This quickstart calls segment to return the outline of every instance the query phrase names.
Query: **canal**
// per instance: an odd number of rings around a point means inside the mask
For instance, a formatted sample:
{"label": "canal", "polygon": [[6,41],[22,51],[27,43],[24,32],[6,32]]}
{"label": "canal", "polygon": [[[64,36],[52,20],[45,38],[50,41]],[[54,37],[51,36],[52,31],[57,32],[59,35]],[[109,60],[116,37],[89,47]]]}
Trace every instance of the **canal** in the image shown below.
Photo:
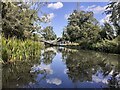
{"label": "canal", "polygon": [[40,59],[26,61],[16,62],[15,63],[4,66],[3,67],[3,74],[2,72],[3,80],[3,88],[107,88],[111,87],[120,88],[120,55],[114,54],[110,54],[92,51],[83,50],[79,50],[62,47],[49,47],[42,50],[40,57]]}

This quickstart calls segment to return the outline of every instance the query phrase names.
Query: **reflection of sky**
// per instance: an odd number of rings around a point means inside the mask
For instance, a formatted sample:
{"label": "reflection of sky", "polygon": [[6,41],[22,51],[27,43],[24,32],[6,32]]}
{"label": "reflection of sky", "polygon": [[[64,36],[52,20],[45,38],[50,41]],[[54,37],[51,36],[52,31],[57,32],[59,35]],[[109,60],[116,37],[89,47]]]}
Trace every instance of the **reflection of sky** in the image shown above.
{"label": "reflection of sky", "polygon": [[108,75],[104,77],[104,75],[102,71],[98,70],[95,75],[92,75],[92,80],[97,83],[102,82],[100,83],[108,84],[108,80],[110,80],[112,75],[113,75],[114,70],[111,70]]}
{"label": "reflection of sky", "polygon": [[53,74],[53,70],[51,69],[50,65],[46,65],[42,64],[43,65],[34,65],[31,69],[30,73],[39,72],[40,71],[44,71],[48,74]]}
{"label": "reflection of sky", "polygon": [[[37,73],[37,75],[35,79],[36,82],[34,83],[31,82],[30,85],[37,88],[41,87],[50,88],[58,88],[63,87],[64,89],[64,87],[68,88],[66,87],[73,88],[97,88],[106,87],[106,84],[104,84],[109,77],[109,76],[105,78],[103,77],[103,73],[101,69],[95,73],[95,74],[90,77],[92,77],[92,81],[85,81],[84,79],[84,82],[76,81],[78,82],[73,82],[67,74],[68,70],[65,63],[62,60],[62,55],[61,53],[57,53],[53,60],[51,64],[47,65],[43,63],[45,62],[41,62],[41,64],[39,65],[35,65],[32,67],[30,72],[34,74],[34,72],[45,71],[43,74],[39,73]],[[95,69],[93,68],[92,68],[93,70]]]}
{"label": "reflection of sky", "polygon": [[94,82],[77,82],[73,83],[69,78],[67,74],[68,69],[66,67],[65,63],[61,61],[63,60],[61,59],[62,57],[61,53],[60,53],[56,55],[51,64],[47,65],[45,65],[42,61],[41,65],[38,65],[31,67],[35,69],[32,69],[36,71],[39,70],[46,70],[47,74],[38,74],[36,79],[35,77],[36,84],[35,82],[35,84],[31,84],[35,87],[41,87],[39,86],[46,87],[50,87],[54,88],[59,87],[57,88],[62,87],[67,87],[74,88],[72,87],[79,88],[101,88],[99,87],[103,86],[105,87],[103,83],[99,82],[98,83],[93,81]]}

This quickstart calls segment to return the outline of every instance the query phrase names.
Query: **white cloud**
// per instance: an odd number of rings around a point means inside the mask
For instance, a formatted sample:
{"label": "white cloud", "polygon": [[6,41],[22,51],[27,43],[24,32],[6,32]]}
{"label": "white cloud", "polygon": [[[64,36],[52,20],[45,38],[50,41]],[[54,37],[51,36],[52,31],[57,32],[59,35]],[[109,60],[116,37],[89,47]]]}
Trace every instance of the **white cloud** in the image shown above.
{"label": "white cloud", "polygon": [[84,8],[84,6],[80,6],[80,9]]}
{"label": "white cloud", "polygon": [[100,24],[103,24],[105,22],[111,23],[109,22],[111,14],[107,14],[109,15],[106,15],[106,17],[100,20]]}
{"label": "white cloud", "polygon": [[93,5],[89,6],[84,10],[89,11],[93,11],[95,13],[103,13],[105,10],[106,6],[100,6]]}
{"label": "white cloud", "polygon": [[71,14],[73,14],[72,11],[71,13],[66,14],[65,13],[64,18],[67,20]]}
{"label": "white cloud", "polygon": [[63,7],[63,3],[59,2],[55,3],[51,3],[47,5],[49,6],[46,7],[54,9],[58,9]]}
{"label": "white cloud", "polygon": [[47,15],[48,19],[52,20],[55,16],[54,13],[51,13]]}
{"label": "white cloud", "polygon": [[54,13],[49,13],[49,14],[42,16],[41,15],[41,19],[45,22],[49,22],[55,17]]}
{"label": "white cloud", "polygon": [[66,14],[65,13],[64,18],[67,20],[70,14]]}

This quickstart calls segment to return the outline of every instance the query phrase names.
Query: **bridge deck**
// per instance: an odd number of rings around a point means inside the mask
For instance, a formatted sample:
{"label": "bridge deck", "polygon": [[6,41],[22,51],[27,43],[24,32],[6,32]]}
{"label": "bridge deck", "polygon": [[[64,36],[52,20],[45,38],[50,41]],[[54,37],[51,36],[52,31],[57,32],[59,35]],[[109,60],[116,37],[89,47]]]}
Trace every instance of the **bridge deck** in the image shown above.
{"label": "bridge deck", "polygon": [[58,46],[78,46],[80,44],[76,43],[61,43],[54,41],[56,42],[52,41],[49,41],[43,40],[41,41],[45,43],[45,45]]}

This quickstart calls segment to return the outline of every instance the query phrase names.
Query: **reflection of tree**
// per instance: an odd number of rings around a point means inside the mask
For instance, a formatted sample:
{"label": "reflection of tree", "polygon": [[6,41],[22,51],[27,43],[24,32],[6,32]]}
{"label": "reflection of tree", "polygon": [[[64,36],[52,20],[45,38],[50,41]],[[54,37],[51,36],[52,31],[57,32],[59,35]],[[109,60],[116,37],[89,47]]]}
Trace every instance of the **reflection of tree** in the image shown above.
{"label": "reflection of tree", "polygon": [[37,63],[40,63],[38,62],[39,58],[39,56],[37,59],[24,61],[16,62],[15,62],[12,64],[6,65],[8,66],[3,67],[2,77],[2,81],[3,85],[2,83],[3,88],[13,88],[17,87],[22,86],[30,82],[34,82],[34,79],[35,75],[31,75],[30,73],[31,67],[32,66]]}
{"label": "reflection of tree", "polygon": [[42,54],[43,58],[42,59],[43,63],[48,64],[52,63],[52,61],[56,54],[54,51],[47,51]]}
{"label": "reflection of tree", "polygon": [[92,79],[91,74],[92,76],[92,71],[90,70],[92,66],[92,63],[90,62],[84,61],[84,57],[81,57],[79,53],[70,53],[66,59],[66,63],[68,70],[69,68],[68,75],[72,80],[74,82],[78,81],[78,80],[82,82],[83,81],[90,81]]}
{"label": "reflection of tree", "polygon": [[68,72],[67,73],[70,79],[74,82],[81,81],[81,82],[84,81],[91,81],[92,79],[92,75],[96,73],[99,69],[101,69],[103,73],[103,76],[107,75],[113,68],[115,65],[115,69],[117,69],[118,59],[117,59],[115,55],[115,57],[111,55],[107,54],[98,53],[89,51],[77,51],[73,50],[75,51],[64,49],[61,50],[64,62],[66,62],[66,65],[68,69]]}
{"label": "reflection of tree", "polygon": [[[118,62],[118,72],[120,72],[120,60]],[[118,59],[120,59],[120,55],[119,57],[118,55]]]}

